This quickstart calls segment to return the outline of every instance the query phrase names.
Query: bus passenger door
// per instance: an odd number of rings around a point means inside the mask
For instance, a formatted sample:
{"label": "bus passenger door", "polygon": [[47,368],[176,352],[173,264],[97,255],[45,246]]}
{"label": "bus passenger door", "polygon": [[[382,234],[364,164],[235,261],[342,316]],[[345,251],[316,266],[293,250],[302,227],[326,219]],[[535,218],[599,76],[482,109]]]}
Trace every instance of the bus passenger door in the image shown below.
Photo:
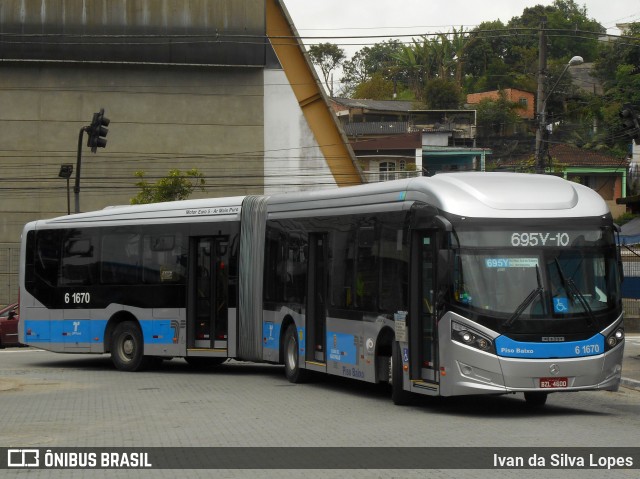
{"label": "bus passenger door", "polygon": [[412,235],[411,262],[410,313],[409,319],[410,349],[410,379],[415,380],[422,380],[432,382],[438,382],[437,328],[435,306],[435,296],[436,292],[435,281],[435,275],[437,260],[435,245],[436,234],[432,231],[414,231]]}
{"label": "bus passenger door", "polygon": [[224,237],[200,237],[192,239],[191,246],[191,266],[189,286],[189,310],[188,347],[200,349],[227,349],[228,303],[228,239]]}
{"label": "bus passenger door", "polygon": [[326,234],[320,233],[310,233],[309,238],[309,248],[307,294],[306,317],[306,361],[326,363],[326,283],[327,245]]}

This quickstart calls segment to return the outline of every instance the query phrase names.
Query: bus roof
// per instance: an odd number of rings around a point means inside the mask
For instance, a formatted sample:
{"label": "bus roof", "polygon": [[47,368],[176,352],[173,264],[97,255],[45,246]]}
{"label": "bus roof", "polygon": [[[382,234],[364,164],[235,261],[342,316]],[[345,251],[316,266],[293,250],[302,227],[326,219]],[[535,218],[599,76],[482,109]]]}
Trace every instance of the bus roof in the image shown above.
{"label": "bus roof", "polygon": [[99,210],[58,217],[37,222],[37,226],[67,227],[75,225],[91,226],[107,222],[111,224],[126,224],[130,222],[143,223],[157,223],[164,219],[170,219],[175,220],[179,218],[181,222],[200,221],[204,218],[210,218],[215,217],[217,221],[239,221],[242,202],[245,196],[223,198],[212,198],[167,202],[137,205],[114,206]]}
{"label": "bus roof", "polygon": [[[536,218],[589,217],[608,215],[609,210],[604,200],[593,190],[582,185],[549,175],[495,172],[440,173],[432,177],[420,177],[340,188],[278,194],[268,197],[268,213],[270,218],[281,216],[347,214],[362,211],[393,211],[408,208],[414,201],[429,204],[444,212],[466,217],[489,218]],[[95,226],[103,224],[156,223],[167,221],[196,222],[213,218],[217,221],[239,221],[245,195],[225,198],[211,198],[138,205],[116,206],[95,211],[64,216],[30,223],[29,227],[46,227]]]}
{"label": "bus roof", "polygon": [[418,201],[430,204],[444,212],[467,217],[490,218],[545,218],[602,216],[610,213],[607,205],[597,192],[582,185],[549,175],[496,172],[440,173],[432,177],[420,177],[328,190],[276,195],[269,198],[269,212],[277,213],[286,211],[323,210],[339,209],[344,212],[349,206],[381,204]]}

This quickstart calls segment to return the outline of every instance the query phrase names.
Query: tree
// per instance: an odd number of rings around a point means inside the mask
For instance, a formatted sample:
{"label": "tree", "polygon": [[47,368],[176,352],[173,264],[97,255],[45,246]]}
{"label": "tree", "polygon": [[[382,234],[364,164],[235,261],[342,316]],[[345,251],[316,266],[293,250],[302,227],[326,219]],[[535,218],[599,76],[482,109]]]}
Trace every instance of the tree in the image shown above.
{"label": "tree", "polygon": [[360,84],[371,80],[373,76],[377,73],[381,75],[387,80],[394,82],[394,84],[406,84],[403,70],[398,68],[395,56],[403,47],[402,43],[397,40],[391,40],[378,43],[370,47],[365,47],[360,50],[349,60],[344,61],[342,65],[343,69],[343,75],[342,79],[344,91],[348,94],[352,93]]}
{"label": "tree", "polygon": [[331,77],[332,71],[339,67],[346,57],[343,49],[339,48],[336,44],[328,43],[329,42],[316,45],[309,46],[309,54],[313,63],[319,66],[321,70],[327,90],[330,96],[333,96],[333,83]]}
{"label": "tree", "polygon": [[500,91],[497,100],[487,99],[482,99],[476,108],[477,112],[477,120],[478,136],[484,146],[493,146],[490,142],[492,137],[503,137],[507,135],[513,134],[516,125],[522,121],[521,117],[517,114],[516,109],[521,108],[518,103],[510,102],[506,97],[504,91]]}
{"label": "tree", "polygon": [[141,189],[136,196],[131,199],[131,204],[145,204],[187,199],[195,189],[204,190],[205,181],[201,172],[194,168],[183,173],[177,169],[171,169],[166,177],[160,179],[155,183],[150,183],[144,179],[145,171],[136,171],[135,176],[140,179],[135,185]]}
{"label": "tree", "polygon": [[430,109],[455,109],[459,108],[462,101],[462,92],[455,82],[439,78],[435,78],[428,81],[425,87],[425,92],[424,96],[427,108]]}
{"label": "tree", "polygon": [[623,131],[619,114],[624,104],[628,103],[640,105],[640,75],[637,70],[640,65],[640,23],[633,23],[624,36],[612,42],[601,50],[600,58],[596,62],[595,74],[604,86],[604,93],[599,111],[595,114],[603,120],[603,126],[600,130],[604,133],[600,143],[606,146],[612,153],[622,155],[627,153],[630,140]]}
{"label": "tree", "polygon": [[354,94],[354,98],[377,100],[388,100],[393,99],[394,89],[393,82],[385,79],[380,73],[376,73],[368,80],[359,84],[355,89]]}

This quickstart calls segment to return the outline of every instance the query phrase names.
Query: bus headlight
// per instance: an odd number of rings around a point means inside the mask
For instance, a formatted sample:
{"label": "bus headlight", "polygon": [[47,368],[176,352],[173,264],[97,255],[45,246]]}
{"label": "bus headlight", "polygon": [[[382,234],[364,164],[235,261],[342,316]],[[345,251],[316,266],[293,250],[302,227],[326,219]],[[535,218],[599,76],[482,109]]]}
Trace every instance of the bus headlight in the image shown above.
{"label": "bus headlight", "polygon": [[492,340],[483,334],[467,326],[452,320],[451,325],[451,336],[454,341],[473,347],[482,351],[489,352],[495,354],[495,348]]}
{"label": "bus headlight", "polygon": [[605,342],[606,348],[605,350],[609,350],[615,347],[624,340],[625,335],[623,327],[620,327],[615,330],[606,338]]}

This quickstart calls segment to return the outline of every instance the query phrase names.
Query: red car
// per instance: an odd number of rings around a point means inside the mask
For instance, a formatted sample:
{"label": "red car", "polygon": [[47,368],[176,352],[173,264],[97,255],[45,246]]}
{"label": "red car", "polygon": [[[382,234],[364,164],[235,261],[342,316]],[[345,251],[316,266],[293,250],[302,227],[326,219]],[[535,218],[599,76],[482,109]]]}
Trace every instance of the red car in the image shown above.
{"label": "red car", "polygon": [[7,346],[19,346],[18,337],[19,309],[18,303],[13,303],[0,310],[0,348],[3,348]]}

